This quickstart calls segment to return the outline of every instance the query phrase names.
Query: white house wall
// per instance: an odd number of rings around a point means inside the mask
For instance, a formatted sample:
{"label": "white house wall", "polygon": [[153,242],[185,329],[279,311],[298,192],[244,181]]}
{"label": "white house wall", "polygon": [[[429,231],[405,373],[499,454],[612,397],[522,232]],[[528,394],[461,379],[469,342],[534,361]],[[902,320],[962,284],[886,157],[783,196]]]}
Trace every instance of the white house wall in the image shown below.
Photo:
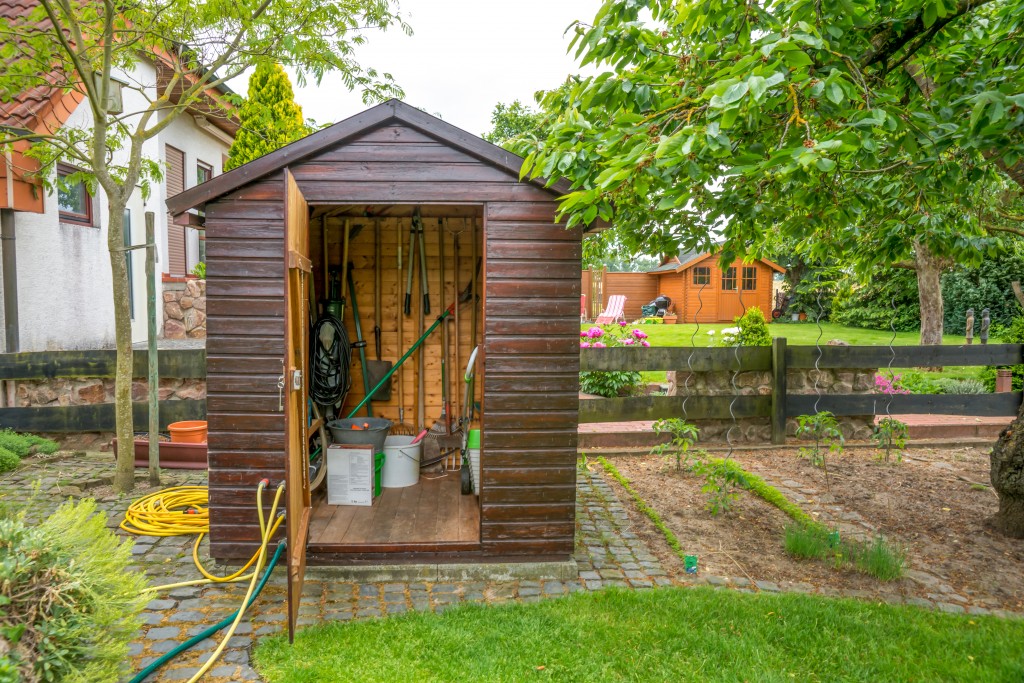
{"label": "white house wall", "polygon": [[[59,219],[56,195],[52,193],[44,198],[45,213],[15,212],[20,350],[28,351],[112,348],[115,344],[111,276],[107,242],[107,200],[101,189],[93,199],[93,211],[98,227],[62,224]],[[186,153],[186,188],[196,184],[196,162],[200,160],[212,166],[216,176],[222,172],[222,158],[229,146],[201,129],[189,114],[184,114],[154,139],[146,143],[143,153],[149,158],[164,160],[164,144],[170,144]],[[150,197],[144,203],[141,191],[136,191],[129,201],[131,243],[137,245],[145,243],[144,212],[153,211],[155,215],[159,263],[157,272],[167,272],[167,225],[165,185],[161,183],[152,188]],[[147,334],[145,251],[131,251],[134,303],[132,337],[135,342],[145,341]],[[87,129],[92,127],[88,100],[79,104],[66,125]],[[139,63],[127,79],[137,83],[155,84],[155,71],[149,63]],[[125,88],[123,92],[125,111],[139,111],[147,105],[137,90]],[[190,270],[198,257],[198,232],[190,230],[188,250]],[[161,281],[157,283],[158,328],[163,325]],[[118,152],[114,158],[124,159],[127,152]]]}

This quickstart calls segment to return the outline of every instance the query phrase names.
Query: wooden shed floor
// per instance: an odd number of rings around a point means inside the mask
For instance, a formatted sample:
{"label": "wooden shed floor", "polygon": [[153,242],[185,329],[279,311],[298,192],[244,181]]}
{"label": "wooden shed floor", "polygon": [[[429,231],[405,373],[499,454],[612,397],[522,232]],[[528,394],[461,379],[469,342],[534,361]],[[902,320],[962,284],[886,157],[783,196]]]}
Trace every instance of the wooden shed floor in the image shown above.
{"label": "wooden shed floor", "polygon": [[381,496],[375,498],[372,506],[345,506],[327,505],[324,490],[315,495],[309,533],[309,546],[312,551],[347,552],[382,552],[410,550],[428,550],[435,546],[440,550],[470,550],[480,546],[480,519],[479,500],[477,496],[460,494],[460,472],[455,471],[442,475],[422,474],[418,485],[402,488],[383,488]]}

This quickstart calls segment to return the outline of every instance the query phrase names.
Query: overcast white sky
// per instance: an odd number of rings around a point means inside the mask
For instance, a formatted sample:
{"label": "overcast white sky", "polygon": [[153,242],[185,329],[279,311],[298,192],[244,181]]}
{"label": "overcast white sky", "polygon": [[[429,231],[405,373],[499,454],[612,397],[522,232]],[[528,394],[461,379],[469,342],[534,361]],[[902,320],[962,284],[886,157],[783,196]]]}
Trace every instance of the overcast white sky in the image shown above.
{"label": "overcast white sky", "polygon": [[[400,11],[415,33],[410,38],[398,30],[371,34],[368,44],[358,49],[357,57],[361,64],[391,73],[405,92],[404,100],[478,136],[490,129],[490,115],[495,103],[519,100],[532,105],[534,91],[557,87],[568,75],[580,71],[566,51],[571,35],[562,35],[572,20],[591,21],[600,6],[600,0],[518,0],[514,2],[491,0],[401,0]],[[327,76],[319,87],[311,84],[296,90],[296,98],[306,116],[322,124],[337,122],[366,108],[357,92],[348,92],[337,77]],[[229,84],[239,93],[247,92],[244,77]]]}

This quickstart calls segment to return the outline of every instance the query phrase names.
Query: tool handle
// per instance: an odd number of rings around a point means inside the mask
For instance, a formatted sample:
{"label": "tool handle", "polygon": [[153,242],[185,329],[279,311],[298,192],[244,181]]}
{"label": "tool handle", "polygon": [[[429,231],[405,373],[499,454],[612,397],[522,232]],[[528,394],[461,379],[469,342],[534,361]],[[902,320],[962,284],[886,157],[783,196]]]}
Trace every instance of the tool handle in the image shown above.
{"label": "tool handle", "polygon": [[430,314],[430,307],[429,294],[424,292],[423,299],[423,307],[425,316]]}
{"label": "tool handle", "polygon": [[410,292],[405,293],[404,308],[404,314],[407,316],[411,315],[411,304],[412,296]]}

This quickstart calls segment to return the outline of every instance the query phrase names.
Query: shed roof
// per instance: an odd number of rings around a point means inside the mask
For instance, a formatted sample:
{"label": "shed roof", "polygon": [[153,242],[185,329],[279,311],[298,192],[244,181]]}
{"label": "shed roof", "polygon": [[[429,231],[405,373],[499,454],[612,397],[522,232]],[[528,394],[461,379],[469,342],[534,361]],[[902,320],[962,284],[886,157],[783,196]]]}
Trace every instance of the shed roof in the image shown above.
{"label": "shed roof", "polygon": [[[400,124],[414,129],[496,168],[503,170],[518,179],[523,158],[399,100],[391,99],[312,134],[168,199],[166,203],[171,214],[177,216],[193,208],[201,208],[205,203],[315,155],[331,147],[343,144],[383,126]],[[541,179],[523,180],[546,189],[554,199],[570,191],[569,183],[563,179],[549,186]]]}
{"label": "shed roof", "polygon": [[[675,272],[681,272],[713,255],[712,251],[702,250],[681,250],[677,256],[673,257],[657,268],[646,272],[657,274]],[[755,259],[763,262],[775,271],[784,273],[786,269],[766,258]]]}

